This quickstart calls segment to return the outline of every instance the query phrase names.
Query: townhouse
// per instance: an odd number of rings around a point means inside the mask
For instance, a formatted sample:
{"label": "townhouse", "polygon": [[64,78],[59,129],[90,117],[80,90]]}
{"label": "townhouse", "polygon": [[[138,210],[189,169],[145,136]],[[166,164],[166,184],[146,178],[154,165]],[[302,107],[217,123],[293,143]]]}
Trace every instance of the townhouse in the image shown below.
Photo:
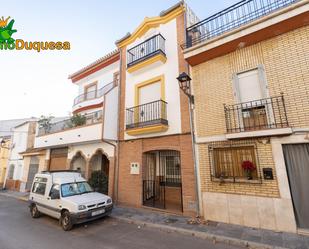
{"label": "townhouse", "polygon": [[0,188],[2,188],[4,184],[5,177],[8,163],[10,147],[10,137],[4,136],[6,137],[1,137],[0,146]]}
{"label": "townhouse", "polygon": [[188,99],[179,88],[177,78],[180,72],[188,70],[180,46],[185,41],[185,21],[195,22],[197,18],[185,3],[181,2],[162,12],[159,16],[146,18],[135,30],[116,42],[119,49],[121,58],[119,130],[119,166],[117,172],[118,185],[117,190],[117,199],[119,204],[140,207],[165,210],[171,212],[190,214],[195,214],[197,205],[192,147],[191,131],[189,119],[189,112]]}
{"label": "townhouse", "polygon": [[32,181],[27,179],[27,175],[24,175],[24,170],[25,170],[23,157],[20,153],[24,152],[26,150],[33,148],[36,129],[36,119],[32,118],[16,126],[12,130],[12,137],[10,142],[10,146],[6,147],[8,150],[8,155],[6,175],[4,183],[4,186],[6,189],[19,191],[23,192],[30,188]]}
{"label": "townhouse", "polygon": [[268,1],[244,0],[187,28],[186,33],[187,39],[183,46],[185,59],[190,65],[190,74],[195,103],[194,112],[198,160],[201,186],[200,191],[203,207],[203,216],[208,220],[288,232],[304,232],[309,229],[309,200],[307,195],[309,171],[309,100],[308,96],[309,68],[309,0],[274,0]]}
{"label": "townhouse", "polygon": [[46,170],[79,170],[86,179],[91,179],[91,177],[104,177],[104,186],[97,186],[100,191],[113,196],[114,175],[118,120],[119,58],[119,51],[115,50],[87,66],[69,76],[69,78],[78,88],[78,94],[73,103],[72,112],[72,116],[62,120],[55,122],[47,117],[43,120],[37,130],[33,151],[26,151],[23,155],[27,157],[28,164],[36,165],[33,172],[41,169]]}
{"label": "townhouse", "polygon": [[31,120],[31,118],[29,119],[22,119],[2,120],[0,122],[0,188],[4,187],[8,166],[8,162],[10,154],[11,149],[15,146],[13,142],[12,144],[12,139],[14,134],[13,129],[14,131],[14,127],[18,126],[30,120]]}

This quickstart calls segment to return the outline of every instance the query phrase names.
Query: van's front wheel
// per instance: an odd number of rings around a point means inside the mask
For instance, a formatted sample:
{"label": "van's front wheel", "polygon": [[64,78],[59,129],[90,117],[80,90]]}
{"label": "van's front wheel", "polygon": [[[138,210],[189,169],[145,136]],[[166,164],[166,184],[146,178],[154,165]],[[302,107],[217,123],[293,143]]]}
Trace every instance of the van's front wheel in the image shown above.
{"label": "van's front wheel", "polygon": [[61,225],[64,231],[68,231],[72,229],[73,225],[72,223],[72,219],[70,213],[68,211],[64,211],[61,216]]}
{"label": "van's front wheel", "polygon": [[38,218],[41,214],[38,210],[37,206],[35,205],[37,204],[32,204],[30,208],[30,211],[32,218]]}

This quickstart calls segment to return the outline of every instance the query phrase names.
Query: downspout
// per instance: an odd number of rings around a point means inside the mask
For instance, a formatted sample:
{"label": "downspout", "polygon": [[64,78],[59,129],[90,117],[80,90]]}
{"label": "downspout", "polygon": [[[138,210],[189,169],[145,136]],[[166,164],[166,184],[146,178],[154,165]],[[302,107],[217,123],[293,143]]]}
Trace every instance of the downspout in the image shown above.
{"label": "downspout", "polygon": [[[116,205],[118,201],[118,189],[119,169],[119,139],[114,140],[108,139],[104,139],[104,124],[103,122],[102,124],[102,134],[101,141],[113,146],[114,150],[114,157],[115,159],[114,164],[115,168],[114,173],[114,188],[113,192],[114,196],[113,200]],[[122,65],[121,54],[121,50],[119,51],[120,55],[120,68],[119,72],[118,91],[118,116],[119,118],[120,109],[120,92],[121,72]],[[119,119],[118,117],[117,120],[117,138],[119,135],[120,130],[119,125]],[[105,117],[105,112],[103,109],[104,113],[103,121],[104,123]],[[105,108],[105,105],[102,107]]]}
{"label": "downspout", "polygon": [[[196,201],[197,199],[196,208],[196,217],[201,216],[201,212],[202,208],[201,203],[200,182],[199,171],[197,154],[196,149],[195,129],[194,120],[194,103],[192,103],[192,100],[193,96],[189,98],[189,110],[191,135],[192,143],[192,150],[194,165],[195,183]],[[184,6],[185,4],[184,24],[185,42],[187,39],[187,35],[186,31],[187,23],[187,6],[185,2],[183,0]],[[189,63],[186,62],[187,66],[187,71],[190,75],[190,68]],[[191,88],[192,90],[192,86],[191,84]]]}

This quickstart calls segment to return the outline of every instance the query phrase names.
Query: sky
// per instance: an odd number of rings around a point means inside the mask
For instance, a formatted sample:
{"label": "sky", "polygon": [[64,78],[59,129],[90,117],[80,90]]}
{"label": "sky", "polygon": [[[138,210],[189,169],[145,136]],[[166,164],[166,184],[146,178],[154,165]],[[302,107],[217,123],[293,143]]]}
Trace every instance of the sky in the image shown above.
{"label": "sky", "polygon": [[[106,1],[102,0],[55,0],[51,1],[43,0],[30,0],[26,1],[14,0],[6,1],[0,0],[0,17],[10,17],[15,20],[14,27],[17,31],[12,38],[28,41],[70,41],[71,50],[40,51],[42,52],[19,50],[0,50],[0,120],[20,118],[37,117],[42,115],[63,116],[69,116],[74,98],[78,93],[78,87],[68,79],[68,75],[78,70],[115,49],[115,41],[124,36],[127,32],[131,32],[143,21],[144,17],[156,16],[162,11],[177,3],[177,0],[158,0],[154,1],[136,0],[127,1],[123,0]],[[201,20],[237,2],[237,0],[186,0],[188,4]]]}

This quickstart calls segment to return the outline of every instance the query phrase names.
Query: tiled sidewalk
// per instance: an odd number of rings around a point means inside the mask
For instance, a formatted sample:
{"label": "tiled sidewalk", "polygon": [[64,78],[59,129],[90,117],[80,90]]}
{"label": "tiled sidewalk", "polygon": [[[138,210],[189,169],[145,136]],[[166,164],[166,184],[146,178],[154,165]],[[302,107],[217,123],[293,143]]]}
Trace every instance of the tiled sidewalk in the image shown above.
{"label": "tiled sidewalk", "polygon": [[241,226],[214,222],[209,222],[206,224],[188,224],[189,217],[177,216],[164,213],[148,211],[149,210],[120,207],[115,207],[112,214],[112,217],[137,224],[155,227],[165,230],[189,234],[199,237],[240,246],[245,246],[249,248],[280,248],[303,249],[309,249],[309,237],[290,233],[280,233],[267,230],[250,228]]}

